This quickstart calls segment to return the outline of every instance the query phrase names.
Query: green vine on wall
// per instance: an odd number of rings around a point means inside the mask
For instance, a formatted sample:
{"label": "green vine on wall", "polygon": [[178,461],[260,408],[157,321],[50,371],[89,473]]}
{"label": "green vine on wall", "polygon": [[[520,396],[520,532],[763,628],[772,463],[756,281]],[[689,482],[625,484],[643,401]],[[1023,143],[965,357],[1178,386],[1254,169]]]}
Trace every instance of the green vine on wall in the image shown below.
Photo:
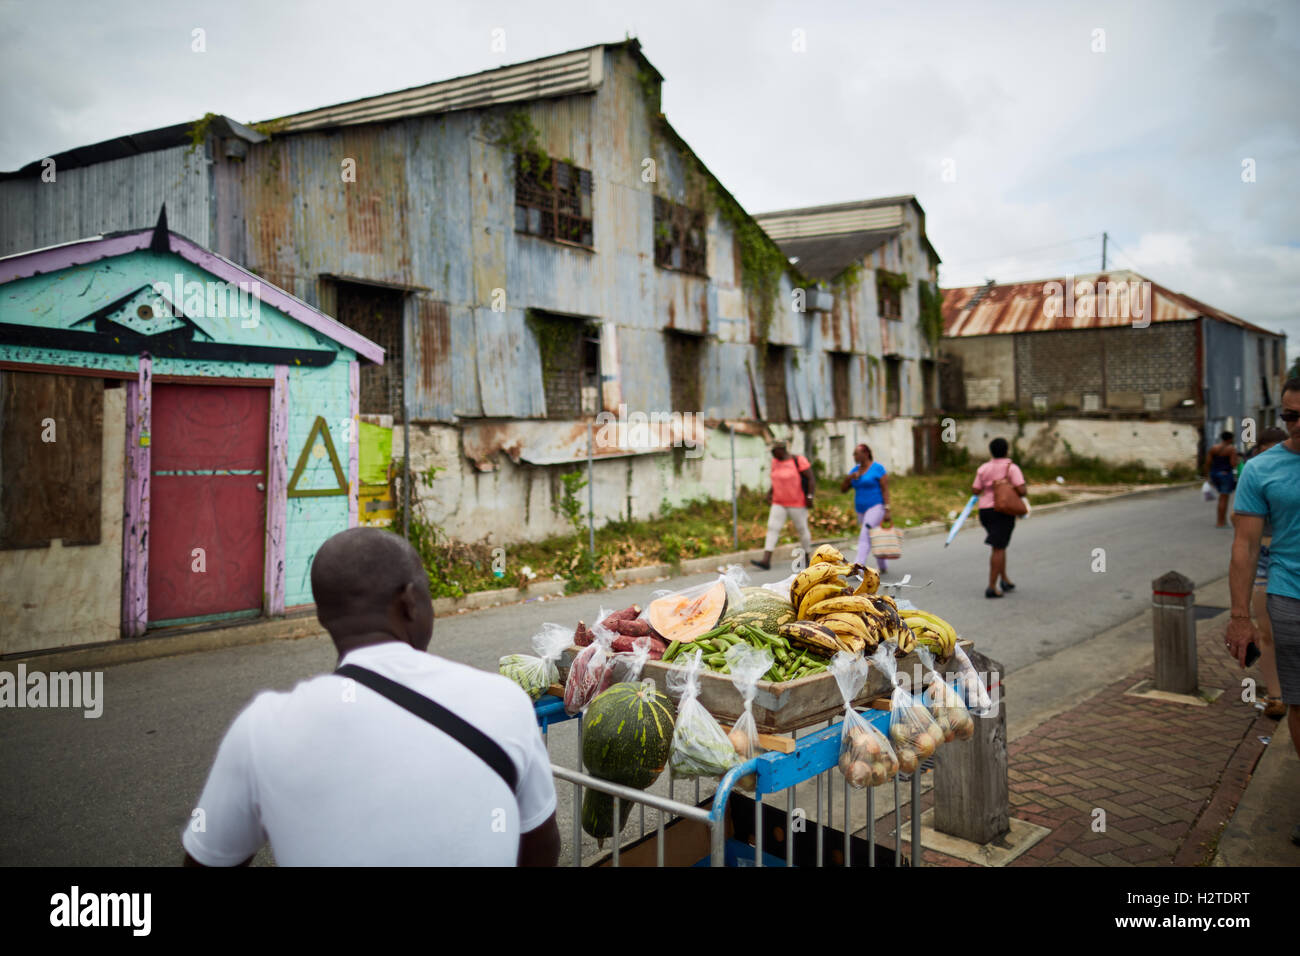
{"label": "green vine on wall", "polygon": [[876,272],[876,279],[878,287],[898,292],[902,291],[910,285],[910,281],[907,275],[903,273],[895,273],[879,268]]}
{"label": "green vine on wall", "polygon": [[217,113],[207,112],[202,118],[196,121],[187,132],[190,143],[186,156],[194,154],[205,142],[213,122],[219,118]]}
{"label": "green vine on wall", "polygon": [[549,316],[528,309],[525,316],[526,323],[533,333],[538,345],[544,376],[549,377],[572,362],[572,357],[579,346],[583,331],[580,323],[566,318]]}
{"label": "green vine on wall", "polygon": [[920,329],[927,342],[933,347],[937,347],[943,334],[942,297],[936,281],[933,285],[925,280],[919,280],[918,285],[920,308]]}
{"label": "green vine on wall", "polygon": [[535,178],[545,185],[551,162],[550,157],[539,143],[540,132],[533,123],[527,109],[516,108],[489,118],[485,123],[484,130],[491,143],[512,153],[517,159],[523,172]]}

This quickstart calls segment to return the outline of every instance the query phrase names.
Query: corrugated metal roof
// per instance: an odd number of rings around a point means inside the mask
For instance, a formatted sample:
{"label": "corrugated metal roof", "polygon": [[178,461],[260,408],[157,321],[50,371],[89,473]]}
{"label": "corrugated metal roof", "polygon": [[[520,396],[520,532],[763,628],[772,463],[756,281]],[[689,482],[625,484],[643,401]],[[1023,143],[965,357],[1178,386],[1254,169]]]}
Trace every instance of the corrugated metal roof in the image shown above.
{"label": "corrugated metal roof", "polygon": [[884,229],[815,237],[781,239],[777,241],[783,253],[797,260],[795,264],[806,275],[815,279],[833,279],[854,263],[861,263],[865,257],[899,233],[899,229]]}
{"label": "corrugated metal roof", "polygon": [[[1090,329],[1128,325],[1138,318],[1157,322],[1180,321],[1205,316],[1263,334],[1279,335],[1183,294],[1159,285],[1128,269],[1009,284],[943,289],[944,334],[951,337],[1071,329]],[[1063,301],[1070,282],[1074,283],[1074,302],[1069,315]],[[1150,302],[1145,301],[1144,284],[1149,284]]]}
{"label": "corrugated metal roof", "polygon": [[602,83],[604,44],[399,91],[369,97],[277,118],[271,121],[277,133],[292,132],[391,120],[469,108],[478,108],[593,91]]}
{"label": "corrugated metal roof", "polygon": [[902,223],[902,201],[887,202],[873,201],[867,203],[842,205],[755,215],[755,219],[771,237],[778,240],[832,235],[900,227]]}
{"label": "corrugated metal roof", "polygon": [[[491,106],[594,91],[603,81],[604,50],[609,46],[627,46],[655,78],[663,78],[641,53],[638,41],[631,40],[616,44],[602,44],[460,77],[310,110],[268,120],[276,134],[397,119],[462,109]],[[114,138],[53,155],[58,172],[124,157],[188,144],[198,120]],[[237,136],[252,142],[261,142],[264,134],[222,115],[213,115],[208,130],[219,136]],[[43,160],[34,161],[13,172],[0,172],[0,180],[40,175]]]}

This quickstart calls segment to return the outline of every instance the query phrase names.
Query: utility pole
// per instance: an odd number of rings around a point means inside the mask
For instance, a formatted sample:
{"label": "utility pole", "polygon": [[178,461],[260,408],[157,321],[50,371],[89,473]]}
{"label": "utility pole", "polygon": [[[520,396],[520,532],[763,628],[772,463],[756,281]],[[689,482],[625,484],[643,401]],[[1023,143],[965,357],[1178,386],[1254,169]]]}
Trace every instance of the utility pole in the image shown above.
{"label": "utility pole", "polygon": [[1101,260],[1101,271],[1105,272],[1107,268],[1107,253],[1108,233],[1103,231],[1102,257]]}

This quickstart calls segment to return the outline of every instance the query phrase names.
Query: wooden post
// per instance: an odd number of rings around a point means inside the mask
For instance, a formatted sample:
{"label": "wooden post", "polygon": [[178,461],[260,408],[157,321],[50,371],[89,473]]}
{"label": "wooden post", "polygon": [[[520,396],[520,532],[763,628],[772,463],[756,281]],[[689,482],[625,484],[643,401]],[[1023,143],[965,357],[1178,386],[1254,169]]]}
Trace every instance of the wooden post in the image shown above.
{"label": "wooden post", "polygon": [[975,668],[984,679],[996,707],[990,716],[974,718],[975,732],[971,740],[951,743],[940,747],[935,753],[933,826],[935,830],[981,845],[991,842],[1009,831],[1009,791],[1005,700],[1001,688],[1002,666],[973,649],[967,652]]}
{"label": "wooden post", "polygon": [[1180,694],[1195,694],[1198,688],[1194,582],[1174,570],[1152,581],[1154,664],[1154,682],[1157,690]]}

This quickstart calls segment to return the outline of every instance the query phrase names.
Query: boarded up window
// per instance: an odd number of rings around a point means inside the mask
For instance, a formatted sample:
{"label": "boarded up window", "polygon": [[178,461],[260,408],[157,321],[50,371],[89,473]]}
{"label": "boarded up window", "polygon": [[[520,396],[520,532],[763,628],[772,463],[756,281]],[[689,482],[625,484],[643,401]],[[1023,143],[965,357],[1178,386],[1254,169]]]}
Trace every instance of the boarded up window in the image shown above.
{"label": "boarded up window", "polygon": [[599,325],[586,319],[529,309],[527,322],[536,339],[541,359],[547,419],[570,420],[599,411],[600,401]]}
{"label": "boarded up window", "polygon": [[44,547],[57,537],[67,546],[100,543],[103,417],[103,380],[86,376],[0,371],[0,549]]}
{"label": "boarded up window", "polygon": [[901,361],[897,359],[885,358],[886,411],[886,417],[892,418],[899,416],[901,403],[900,392],[900,383]]}
{"label": "boarded up window", "polygon": [[707,274],[707,253],[705,221],[703,212],[655,196],[654,205],[654,242],[655,262],[657,266],[703,276]]}
{"label": "boarded up window", "polygon": [[785,368],[785,347],[768,345],[766,351],[766,358],[764,368],[765,398],[767,409],[767,422],[785,422],[789,421]]}
{"label": "boarded up window", "polygon": [[924,410],[927,414],[934,410],[936,374],[934,361],[924,360],[922,363],[923,403]]}
{"label": "boarded up window", "polygon": [[831,353],[832,391],[835,418],[846,419],[852,417],[849,386],[850,372],[850,356],[846,353]]}
{"label": "boarded up window", "polygon": [[390,414],[400,421],[403,415],[403,306],[405,294],[401,291],[355,283],[339,282],[337,286],[337,317],[346,325],[385,349],[385,358],[382,366],[362,362],[360,369],[360,413]]}
{"label": "boarded up window", "polygon": [[570,243],[589,248],[594,246],[591,173],[570,163],[550,158],[543,164],[533,155],[522,156],[517,154],[515,158],[515,230],[519,232],[555,241]]}
{"label": "boarded up window", "polygon": [[672,409],[681,412],[698,412],[702,410],[701,378],[704,347],[703,337],[674,331],[667,331],[667,354],[670,378]]}

